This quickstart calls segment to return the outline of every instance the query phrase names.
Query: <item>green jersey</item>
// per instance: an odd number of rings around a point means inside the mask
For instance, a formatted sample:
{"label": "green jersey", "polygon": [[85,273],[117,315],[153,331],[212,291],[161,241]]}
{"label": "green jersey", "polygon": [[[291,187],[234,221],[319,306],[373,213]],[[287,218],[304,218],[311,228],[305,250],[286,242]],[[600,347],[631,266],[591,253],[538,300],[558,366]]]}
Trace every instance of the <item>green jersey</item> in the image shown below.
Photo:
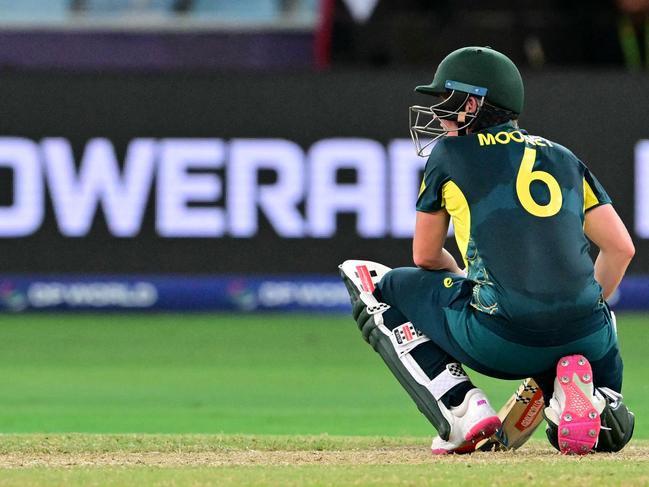
{"label": "green jersey", "polygon": [[445,209],[452,217],[457,244],[467,267],[468,279],[474,282],[471,305],[480,312],[528,325],[541,327],[558,320],[565,322],[588,317],[603,305],[601,288],[594,278],[594,270],[584,229],[584,213],[599,205],[610,203],[610,199],[600,184],[583,163],[565,147],[518,129],[510,122],[477,133],[464,136],[442,138],[435,146],[427,162],[417,205],[417,211],[434,212]]}

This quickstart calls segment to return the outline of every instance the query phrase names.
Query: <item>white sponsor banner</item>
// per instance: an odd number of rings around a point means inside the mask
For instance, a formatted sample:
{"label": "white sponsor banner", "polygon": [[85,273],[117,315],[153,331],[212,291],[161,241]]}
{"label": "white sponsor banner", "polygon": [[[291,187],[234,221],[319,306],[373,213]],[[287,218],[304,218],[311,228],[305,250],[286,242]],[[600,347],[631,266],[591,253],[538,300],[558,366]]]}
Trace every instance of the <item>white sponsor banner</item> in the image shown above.
{"label": "white sponsor banner", "polygon": [[635,232],[640,238],[649,238],[649,140],[642,140],[636,144],[635,151]]}
{"label": "white sponsor banner", "polygon": [[[24,237],[34,234],[41,226],[45,215],[46,197],[50,198],[58,230],[64,237],[83,237],[90,232],[99,211],[111,235],[124,238],[136,237],[141,231],[147,204],[153,201],[156,233],[162,237],[252,238],[258,233],[260,214],[268,221],[278,236],[286,238],[329,238],[337,235],[339,214],[355,214],[357,235],[364,238],[409,237],[413,234],[416,201],[425,159],[417,157],[410,139],[395,139],[386,147],[374,140],[358,138],[321,139],[305,151],[297,143],[283,139],[164,139],[136,138],[129,142],[123,161],[119,161],[113,144],[106,138],[90,139],[84,147],[79,160],[75,161],[70,141],[63,138],[45,138],[40,143],[24,138],[0,137],[0,168],[13,174],[13,198],[9,205],[0,206],[0,237]],[[354,173],[353,182],[339,182],[340,172]],[[272,182],[260,182],[260,172],[275,174]]]}
{"label": "white sponsor banner", "polygon": [[[69,140],[62,138],[46,138],[39,142],[17,137],[0,137],[0,171],[12,174],[12,201],[0,208],[0,238],[26,237],[37,232],[43,223],[49,197],[58,231],[64,237],[85,237],[100,211],[111,236],[131,239],[140,234],[148,204],[152,201],[156,233],[163,238],[252,238],[257,236],[261,214],[278,236],[285,238],[331,238],[338,234],[338,215],[354,214],[357,235],[363,238],[411,238],[414,230],[415,206],[425,159],[417,157],[410,139],[394,139],[385,146],[374,140],[359,138],[336,138],[320,140],[305,151],[297,143],[284,139],[136,138],[129,141],[123,161],[119,161],[111,140],[101,138],[89,139],[76,162]],[[635,233],[642,238],[649,238],[649,140],[642,140],[635,147]],[[340,182],[341,172],[354,173],[353,182]],[[261,172],[274,174],[273,182],[261,182],[259,176]]]}

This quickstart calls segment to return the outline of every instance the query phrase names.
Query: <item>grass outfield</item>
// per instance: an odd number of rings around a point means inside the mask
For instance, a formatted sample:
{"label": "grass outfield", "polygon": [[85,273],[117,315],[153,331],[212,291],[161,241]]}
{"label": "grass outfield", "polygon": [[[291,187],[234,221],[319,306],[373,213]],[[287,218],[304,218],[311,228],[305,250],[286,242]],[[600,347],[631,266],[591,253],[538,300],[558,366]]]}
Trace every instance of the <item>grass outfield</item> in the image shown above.
{"label": "grass outfield", "polygon": [[[648,485],[649,477],[649,428],[643,418],[649,417],[648,366],[644,358],[649,334],[648,315],[619,316],[620,337],[626,362],[626,399],[639,418],[633,443],[620,455],[593,455],[583,458],[560,457],[543,439],[534,439],[520,451],[431,459],[428,450],[432,430],[346,317],[283,315],[29,315],[1,316],[0,324],[0,486],[113,486],[130,485],[191,486],[439,485]],[[474,376],[474,380],[486,389],[496,405],[505,400],[517,384]]]}
{"label": "grass outfield", "polygon": [[[0,315],[0,432],[176,433],[297,434],[431,436],[434,432],[373,351],[362,340],[350,317],[332,316],[276,315],[60,315]],[[648,315],[623,315],[619,317],[619,333],[626,365],[624,390],[627,402],[638,417],[636,438],[649,438],[649,404],[649,364],[646,359],[649,336]],[[495,406],[503,402],[513,392],[516,383],[473,377],[489,394]]]}
{"label": "grass outfield", "polygon": [[75,487],[138,485],[183,486],[334,486],[342,485],[375,486],[541,485],[546,486],[584,485],[594,486],[627,485],[647,485],[649,481],[649,441],[636,441],[620,454],[600,454],[583,457],[564,457],[553,451],[544,443],[534,439],[520,451],[503,453],[476,453],[470,456],[431,457],[416,438],[399,437],[261,436],[211,435],[4,435],[0,437],[0,487],[56,486]]}

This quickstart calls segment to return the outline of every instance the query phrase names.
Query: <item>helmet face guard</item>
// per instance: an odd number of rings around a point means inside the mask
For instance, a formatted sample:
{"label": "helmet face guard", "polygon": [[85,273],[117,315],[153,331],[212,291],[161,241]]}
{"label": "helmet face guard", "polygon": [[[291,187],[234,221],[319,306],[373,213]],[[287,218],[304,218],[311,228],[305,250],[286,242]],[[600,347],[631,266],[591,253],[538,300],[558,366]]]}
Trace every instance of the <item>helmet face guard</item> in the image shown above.
{"label": "helmet face guard", "polygon": [[[466,132],[467,128],[475,121],[485,100],[488,89],[450,80],[447,80],[445,84],[449,96],[438,103],[427,107],[416,105],[409,107],[410,134],[415,145],[418,156],[428,157],[436,140],[451,133],[457,132],[463,136]],[[478,107],[475,113],[466,113],[464,108],[470,96],[478,97]],[[458,129],[445,129],[442,120],[450,120],[458,123]]]}

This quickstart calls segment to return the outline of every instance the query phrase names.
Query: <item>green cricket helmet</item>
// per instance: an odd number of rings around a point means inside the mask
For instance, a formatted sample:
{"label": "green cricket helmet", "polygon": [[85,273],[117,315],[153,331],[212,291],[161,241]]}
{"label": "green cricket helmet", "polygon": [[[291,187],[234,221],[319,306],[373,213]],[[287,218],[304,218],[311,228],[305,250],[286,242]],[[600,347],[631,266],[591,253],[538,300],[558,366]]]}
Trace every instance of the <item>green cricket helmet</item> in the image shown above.
{"label": "green cricket helmet", "polygon": [[[432,84],[417,86],[414,90],[420,93],[444,98],[439,102],[429,107],[417,106],[410,107],[410,132],[417,149],[418,155],[425,155],[426,148],[432,148],[433,141],[451,132],[442,127],[440,120],[451,120],[459,123],[458,132],[463,135],[471,124],[475,131],[490,126],[484,116],[486,111],[506,119],[516,118],[523,111],[524,97],[524,89],[521,76],[515,64],[505,55],[488,47],[465,47],[452,52],[444,58],[437,68]],[[475,113],[467,113],[464,108],[470,96],[474,96],[478,102],[478,107]],[[419,140],[421,135],[426,140]]]}

